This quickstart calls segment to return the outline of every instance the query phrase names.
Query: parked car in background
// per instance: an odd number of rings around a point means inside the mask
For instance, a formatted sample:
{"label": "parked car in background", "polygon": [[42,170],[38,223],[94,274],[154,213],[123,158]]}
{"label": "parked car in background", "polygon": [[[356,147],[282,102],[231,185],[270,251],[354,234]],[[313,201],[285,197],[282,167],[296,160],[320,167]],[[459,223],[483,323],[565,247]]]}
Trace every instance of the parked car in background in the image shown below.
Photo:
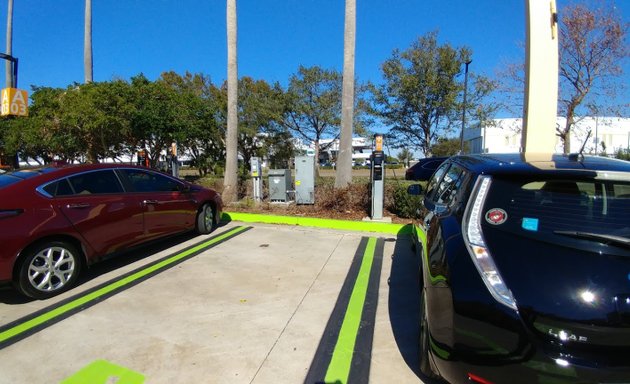
{"label": "parked car in background", "polygon": [[[414,240],[420,257],[421,284],[420,367],[424,375],[441,377],[452,383],[614,383],[630,382],[630,234],[630,163],[607,158],[557,155],[549,156],[544,160],[527,160],[523,154],[454,156],[445,161],[436,171],[428,183],[416,223]],[[423,194],[421,185],[411,185],[408,190],[411,195]]]}
{"label": "parked car in background", "polygon": [[117,164],[95,164],[90,165],[54,166],[30,170],[21,170],[0,174],[0,282],[11,282],[18,291],[31,298],[44,299],[68,290],[76,281],[80,271],[104,257],[142,243],[178,233],[195,229],[202,234],[210,233],[219,222],[222,210],[222,201],[219,193],[147,168]]}
{"label": "parked car in background", "polygon": [[420,159],[418,162],[406,170],[405,175],[405,179],[407,180],[424,181],[429,180],[435,171],[448,157],[430,157],[428,158]]}

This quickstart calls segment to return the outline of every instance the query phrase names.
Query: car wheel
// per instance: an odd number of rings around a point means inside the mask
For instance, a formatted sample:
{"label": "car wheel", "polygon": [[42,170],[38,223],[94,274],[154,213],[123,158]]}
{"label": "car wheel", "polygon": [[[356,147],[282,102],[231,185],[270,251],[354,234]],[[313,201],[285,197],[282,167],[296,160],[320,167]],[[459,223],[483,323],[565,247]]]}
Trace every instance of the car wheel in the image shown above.
{"label": "car wheel", "polygon": [[197,215],[196,226],[197,232],[200,234],[208,234],[212,231],[214,227],[215,217],[215,213],[213,208],[211,204],[205,203],[199,211]]}
{"label": "car wheel", "polygon": [[422,312],[420,316],[419,350],[420,369],[421,373],[427,377],[432,378],[437,377],[431,366],[429,352],[429,334],[427,316],[426,294],[423,288],[421,291],[421,299],[420,305]]}
{"label": "car wheel", "polygon": [[23,294],[29,297],[37,299],[45,299],[56,295],[69,289],[76,281],[81,268],[81,252],[72,244],[62,241],[49,241],[51,242],[42,243],[27,250],[26,254],[19,267],[17,279],[17,289]]}

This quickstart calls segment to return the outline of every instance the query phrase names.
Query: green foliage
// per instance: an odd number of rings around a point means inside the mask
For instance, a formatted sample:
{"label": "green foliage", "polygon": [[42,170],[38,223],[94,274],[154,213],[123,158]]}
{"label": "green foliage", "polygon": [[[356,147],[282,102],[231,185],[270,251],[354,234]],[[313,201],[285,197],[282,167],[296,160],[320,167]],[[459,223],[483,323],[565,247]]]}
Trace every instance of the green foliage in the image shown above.
{"label": "green foliage", "polygon": [[391,212],[402,218],[414,218],[418,210],[422,203],[422,196],[412,196],[407,193],[407,187],[413,184],[417,184],[417,182],[408,182],[387,183],[385,185],[385,207]]}
{"label": "green foliage", "polygon": [[619,148],[615,154],[615,158],[623,160],[630,161],[630,150],[626,149]]}
{"label": "green foliage", "polygon": [[[452,156],[458,154],[460,151],[461,143],[459,138],[438,138],[436,143],[432,146],[432,156]],[[467,153],[468,143],[465,143],[464,149],[464,153]]]}
{"label": "green foliage", "polygon": [[[472,57],[472,51],[466,47],[455,48],[447,44],[439,45],[436,31],[419,38],[405,51],[394,50],[391,58],[383,62],[382,69],[385,84],[372,87],[375,103],[372,111],[382,119],[385,124],[392,127],[387,139],[396,145],[420,149],[426,157],[431,155],[432,147],[439,137],[447,135],[461,126],[462,101],[458,98],[463,94],[463,64]],[[481,102],[495,87],[494,83],[478,75],[476,82],[469,86],[470,96],[467,105],[467,110],[479,119],[487,120],[494,109],[485,107]]]}
{"label": "green foliage", "polygon": [[342,76],[337,70],[326,70],[316,66],[308,68],[300,65],[297,74],[291,76],[286,96],[287,107],[285,111],[284,125],[292,132],[307,142],[315,142],[315,156],[318,157],[320,140],[326,136],[339,137],[339,132],[341,109],[341,96]]}

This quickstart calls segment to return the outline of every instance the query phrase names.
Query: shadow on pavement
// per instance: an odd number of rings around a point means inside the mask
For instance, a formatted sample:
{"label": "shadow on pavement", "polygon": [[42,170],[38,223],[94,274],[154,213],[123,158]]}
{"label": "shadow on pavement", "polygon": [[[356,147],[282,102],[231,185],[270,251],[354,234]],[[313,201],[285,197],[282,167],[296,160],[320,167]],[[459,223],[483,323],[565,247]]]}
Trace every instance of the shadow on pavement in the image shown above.
{"label": "shadow on pavement", "polygon": [[[84,284],[102,275],[136,262],[177,245],[198,236],[196,232],[191,231],[150,242],[113,255],[102,261],[91,266],[87,269],[82,271],[76,284],[70,291],[73,293],[79,293],[78,289]],[[0,288],[0,303],[11,305],[15,305],[24,304],[35,300],[21,295],[10,286]],[[216,234],[226,223],[222,222],[219,227],[212,232],[211,236]]]}
{"label": "shadow on pavement", "polygon": [[421,374],[419,368],[419,358],[418,349],[420,314],[419,275],[419,261],[412,248],[412,237],[406,233],[399,233],[396,241],[389,280],[389,315],[394,337],[401,355],[408,366],[424,383],[433,384],[443,383],[442,381],[428,378]]}

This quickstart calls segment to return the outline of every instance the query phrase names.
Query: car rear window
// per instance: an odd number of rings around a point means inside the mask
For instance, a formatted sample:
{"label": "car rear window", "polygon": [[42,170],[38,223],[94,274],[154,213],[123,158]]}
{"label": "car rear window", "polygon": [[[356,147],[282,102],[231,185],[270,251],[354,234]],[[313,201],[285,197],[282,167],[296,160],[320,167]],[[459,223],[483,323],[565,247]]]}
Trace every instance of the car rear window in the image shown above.
{"label": "car rear window", "polygon": [[[559,231],[578,231],[617,236],[630,238],[630,183],[623,181],[564,179],[552,180],[493,180],[484,208],[485,221],[484,225],[490,225],[496,228],[513,232],[525,232],[551,233]],[[491,216],[502,211],[508,216],[497,215],[498,220],[494,221]]]}
{"label": "car rear window", "polygon": [[32,177],[39,175],[43,173],[48,173],[56,168],[39,168],[37,169],[21,170],[0,174],[0,189],[7,186]]}

